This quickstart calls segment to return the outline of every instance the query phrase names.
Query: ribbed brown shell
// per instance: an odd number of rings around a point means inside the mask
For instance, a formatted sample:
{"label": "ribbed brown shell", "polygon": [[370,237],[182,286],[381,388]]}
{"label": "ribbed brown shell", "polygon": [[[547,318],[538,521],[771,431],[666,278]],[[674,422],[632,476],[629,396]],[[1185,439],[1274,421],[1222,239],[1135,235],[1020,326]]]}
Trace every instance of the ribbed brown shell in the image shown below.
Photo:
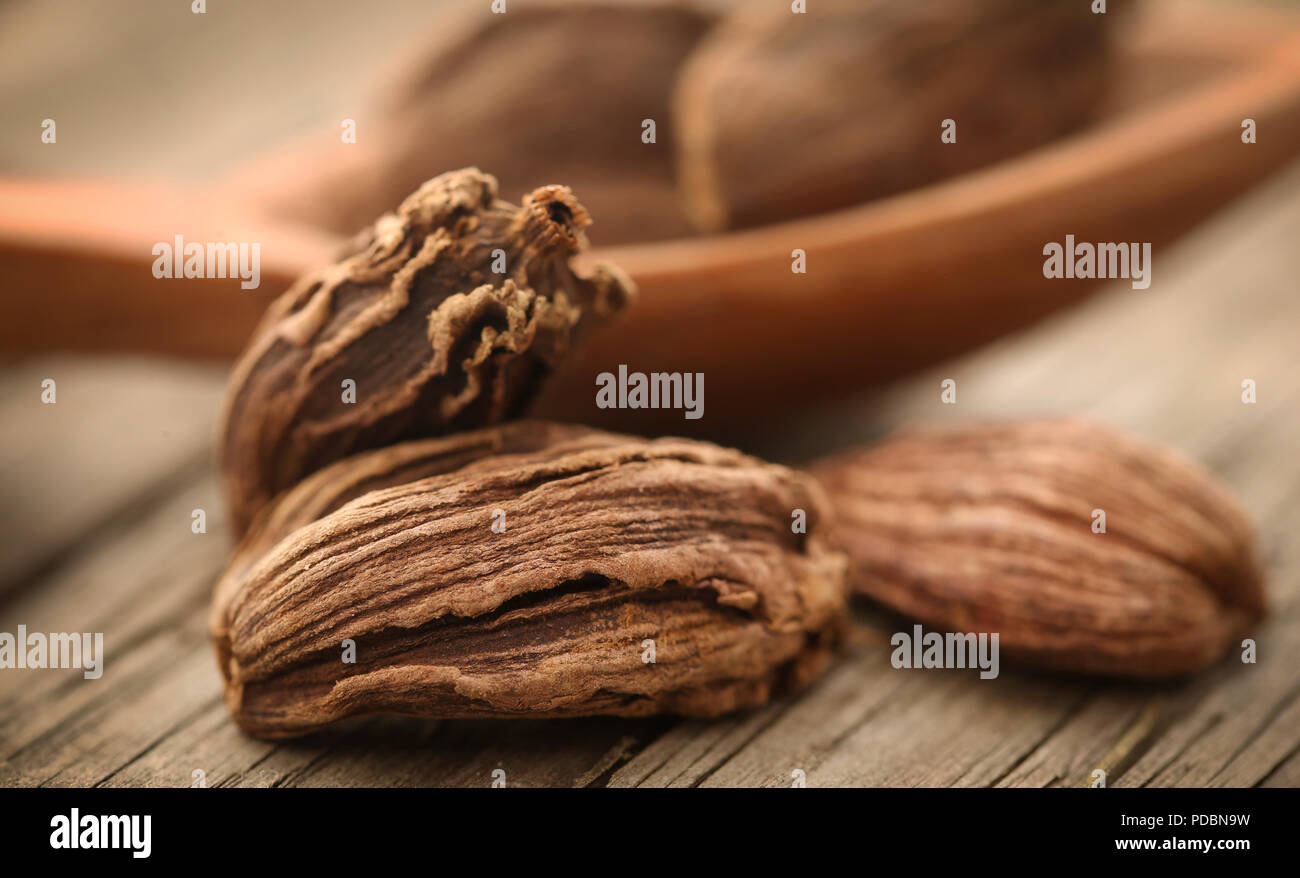
{"label": "ribbed brown shell", "polygon": [[[227,398],[221,447],[225,486],[239,534],[268,499],[313,471],[351,453],[405,439],[473,428],[518,415],[547,374],[563,359],[587,322],[604,320],[622,308],[632,293],[631,282],[613,267],[598,266],[588,278],[571,271],[568,259],[583,246],[588,214],[565,186],[544,186],[515,206],[496,199],[496,179],[473,168],[433,178],[362,234],[339,262],[304,277],[272,305],[233,373]],[[343,402],[343,381],[355,381],[355,403]],[[494,259],[504,253],[505,274],[494,273]]]}
{"label": "ribbed brown shell", "polygon": [[[1087,2],[1044,0],[815,0],[804,14],[792,14],[788,3],[742,4],[704,39],[683,68],[674,99],[680,187],[688,217],[699,231],[746,227],[850,206],[989,164],[1086,126],[1095,118],[1110,83],[1108,35],[1124,18],[1119,12],[1093,16]],[[941,122],[948,117],[957,121],[957,143],[941,143]]]}
{"label": "ribbed brown shell", "polygon": [[[249,733],[272,738],[305,733],[347,716],[385,711],[431,717],[637,715],[664,712],[708,716],[765,703],[774,692],[805,684],[821,670],[838,632],[845,601],[843,557],[825,548],[825,501],[812,479],[717,446],[681,439],[654,440],[525,422],[448,438],[403,444],[343,460],[284,495],[257,523],[216,592],[212,629],[232,716]],[[791,532],[793,510],[807,511],[807,534]],[[355,640],[357,663],[342,663],[344,639]],[[645,639],[655,640],[656,663],[642,661]],[[490,528],[497,508],[506,512],[505,533]]]}
{"label": "ribbed brown shell", "polygon": [[[1262,575],[1250,523],[1233,498],[1201,467],[1167,449],[1134,440],[1101,427],[1068,419],[1004,425],[909,431],[874,446],[837,455],[813,468],[836,508],[833,541],[850,555],[850,587],[901,613],[947,631],[999,633],[1003,653],[1042,667],[1120,676],[1157,677],[1193,672],[1221,658],[1265,612]],[[1093,509],[1106,513],[1106,533],[1093,533]]]}
{"label": "ribbed brown shell", "polygon": [[[669,105],[676,76],[684,59],[715,19],[713,14],[690,3],[647,0],[636,2],[530,2],[511,4],[506,14],[489,14],[485,6],[445,14],[433,41],[420,47],[418,58],[379,91],[382,120],[368,140],[375,145],[371,164],[331,175],[307,201],[283,205],[288,212],[347,234],[398,200],[432,173],[473,163],[492,169],[499,177],[503,198],[516,199],[540,184],[564,180],[590,208],[596,220],[592,235],[597,244],[670,238],[690,232],[677,199]],[[657,122],[657,143],[642,143],[642,119]]]}

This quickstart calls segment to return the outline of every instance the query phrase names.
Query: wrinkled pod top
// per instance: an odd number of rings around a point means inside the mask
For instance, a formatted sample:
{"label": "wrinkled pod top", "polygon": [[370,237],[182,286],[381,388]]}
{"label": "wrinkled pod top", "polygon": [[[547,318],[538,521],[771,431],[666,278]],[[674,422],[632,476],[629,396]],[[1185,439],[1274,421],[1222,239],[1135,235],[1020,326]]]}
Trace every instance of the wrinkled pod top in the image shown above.
{"label": "wrinkled pod top", "polygon": [[549,185],[534,190],[517,206],[499,200],[494,177],[471,167],[434,178],[352,240],[337,262],[304,276],[272,304],[234,370],[227,395],[221,441],[224,483],[238,534],[271,497],[317,469],[351,453],[415,437],[439,435],[489,424],[521,414],[547,374],[562,360],[587,323],[603,321],[623,309],[633,294],[633,284],[618,269],[600,264],[586,277],[571,269],[569,258],[585,247],[590,216],[566,186]]}

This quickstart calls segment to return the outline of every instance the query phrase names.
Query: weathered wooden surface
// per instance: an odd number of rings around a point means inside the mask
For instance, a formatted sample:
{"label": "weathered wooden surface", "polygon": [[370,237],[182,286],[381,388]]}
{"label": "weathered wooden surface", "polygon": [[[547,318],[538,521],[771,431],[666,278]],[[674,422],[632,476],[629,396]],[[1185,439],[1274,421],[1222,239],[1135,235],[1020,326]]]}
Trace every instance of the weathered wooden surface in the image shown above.
{"label": "weathered wooden surface", "polygon": [[[226,556],[228,536],[210,462],[212,430],[224,372],[165,361],[49,358],[9,366],[0,382],[3,562],[0,566],[0,630],[103,631],[106,655],[103,678],[85,681],[78,671],[0,671],[0,785],[187,786],[201,769],[209,786],[488,785],[499,767],[511,786],[789,786],[794,769],[806,771],[808,785],[1081,786],[1095,768],[1106,768],[1111,785],[1300,785],[1300,486],[1300,382],[1294,349],[1300,337],[1300,171],[1300,166],[1269,183],[1176,247],[1155,253],[1152,289],[1139,292],[1121,281],[1107,295],[1034,330],[887,390],[752,437],[751,450],[789,460],[876,435],[900,422],[1082,413],[1176,445],[1208,464],[1238,491],[1257,522],[1267,563],[1273,616],[1258,632],[1260,663],[1246,666],[1231,657],[1205,674],[1174,684],[1128,684],[1028,674],[1006,666],[994,681],[960,671],[898,671],[889,666],[887,637],[900,623],[861,605],[862,629],[845,656],[812,689],[758,711],[708,723],[670,719],[501,722],[366,718],[300,741],[273,744],[245,738],[227,718],[205,632],[208,593]],[[939,380],[958,381],[958,405],[939,404]],[[58,380],[58,403],[41,405],[40,380]],[[1242,378],[1258,382],[1258,404],[1240,402]],[[191,512],[206,509],[208,533],[191,533]],[[1043,240],[1059,240],[1067,230],[1044,229]]]}

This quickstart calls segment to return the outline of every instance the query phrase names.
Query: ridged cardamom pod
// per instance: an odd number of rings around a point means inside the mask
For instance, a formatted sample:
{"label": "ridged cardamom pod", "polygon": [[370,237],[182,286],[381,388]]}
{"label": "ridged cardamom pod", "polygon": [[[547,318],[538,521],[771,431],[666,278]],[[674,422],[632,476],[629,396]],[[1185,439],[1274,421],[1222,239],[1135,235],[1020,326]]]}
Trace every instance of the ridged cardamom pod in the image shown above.
{"label": "ridged cardamom pod", "polygon": [[339,262],[305,276],[273,304],[235,368],[227,398],[221,447],[226,488],[236,531],[242,534],[254,514],[273,496],[319,468],[352,453],[406,439],[478,427],[519,415],[547,374],[563,359],[586,324],[606,319],[622,308],[632,293],[631,282],[615,268],[598,265],[589,277],[574,273],[568,261],[584,244],[588,214],[565,186],[545,186],[515,206],[497,199],[496,180],[474,168],[442,175],[430,181],[359,236]]}
{"label": "ridged cardamom pod", "polygon": [[1250,522],[1231,495],[1205,469],[1166,448],[1138,441],[1104,428],[1072,420],[1046,420],[1007,425],[907,431],[871,447],[839,454],[813,467],[834,505],[833,539],[850,557],[850,587],[903,614],[951,632],[998,633],[1003,654],[1040,667],[1127,677],[1159,677],[1194,672],[1218,660],[1265,614],[1260,565]]}
{"label": "ridged cardamom pod", "polygon": [[[802,685],[821,671],[839,631],[846,600],[843,558],[824,543],[827,511],[817,484],[802,474],[705,443],[674,439],[649,440],[522,421],[500,428],[401,444],[342,460],[287,493],[259,518],[217,590],[211,627],[231,713],[245,731],[265,738],[299,735],[352,715],[387,712],[433,717],[548,717],[605,714],[635,716],[664,712],[706,717],[765,703],[773,693]],[[349,641],[356,661],[345,661]]]}

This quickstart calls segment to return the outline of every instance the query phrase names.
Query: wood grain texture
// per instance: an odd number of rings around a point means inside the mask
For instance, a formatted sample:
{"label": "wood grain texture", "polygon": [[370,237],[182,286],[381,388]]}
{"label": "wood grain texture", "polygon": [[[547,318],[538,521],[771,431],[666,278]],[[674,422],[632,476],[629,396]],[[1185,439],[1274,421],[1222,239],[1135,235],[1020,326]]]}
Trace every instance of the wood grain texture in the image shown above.
{"label": "wood grain texture", "polygon": [[[226,717],[204,629],[207,600],[225,560],[227,526],[215,515],[206,537],[189,533],[188,512],[216,492],[215,480],[199,473],[163,500],[124,506],[111,522],[65,545],[61,564],[0,600],[0,631],[21,623],[56,630],[104,630],[108,654],[104,678],[87,682],[73,671],[0,672],[0,783],[189,786],[194,769],[203,769],[209,785],[489,785],[500,768],[510,786],[681,786],[748,783],[790,786],[794,769],[805,771],[809,785],[934,784],[1081,786],[1095,768],[1106,767],[1110,786],[1300,784],[1300,617],[1300,466],[1293,452],[1300,429],[1300,383],[1293,366],[1300,314],[1293,243],[1300,238],[1300,168],[1293,168],[1173,249],[1157,250],[1153,288],[1137,292],[1122,284],[1079,311],[874,395],[750,436],[749,447],[770,456],[807,457],[919,420],[953,422],[1062,413],[1083,414],[1176,446],[1213,469],[1238,494],[1258,530],[1273,616],[1258,632],[1259,663],[1247,666],[1230,659],[1188,680],[1163,685],[1070,680],[1005,669],[998,679],[984,682],[962,672],[895,671],[888,665],[887,635],[904,623],[867,605],[856,606],[864,628],[857,644],[814,687],[759,710],[711,721],[597,719],[548,722],[364,719],[294,742],[267,744],[242,735]],[[958,379],[958,405],[939,403],[942,377]],[[1259,383],[1259,403],[1242,405],[1240,382],[1248,376]],[[29,417],[12,421],[11,432],[35,429]],[[196,438],[190,450],[200,455],[209,447]]]}
{"label": "wood grain texture", "polygon": [[[0,532],[5,536],[0,558],[0,593],[13,589],[60,562],[64,554],[135,507],[158,502],[211,463],[210,442],[220,398],[223,369],[180,362],[160,370],[156,361],[138,357],[74,360],[45,356],[8,367],[0,381],[0,482]],[[53,380],[53,403],[43,403],[44,381]],[[213,496],[199,505],[211,512],[218,499]]]}

